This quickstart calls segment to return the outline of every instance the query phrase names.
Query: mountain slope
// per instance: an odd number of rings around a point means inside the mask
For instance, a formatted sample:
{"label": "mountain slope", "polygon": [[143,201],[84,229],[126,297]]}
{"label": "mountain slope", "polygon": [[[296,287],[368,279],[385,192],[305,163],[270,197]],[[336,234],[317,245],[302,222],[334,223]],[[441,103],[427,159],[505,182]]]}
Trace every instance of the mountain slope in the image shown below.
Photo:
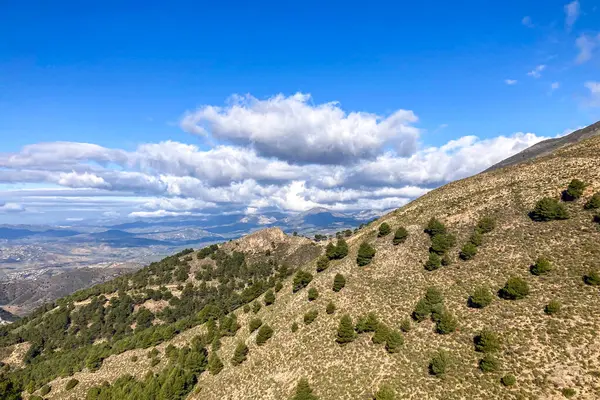
{"label": "mountain slope", "polygon": [[532,160],[549,154],[561,148],[581,141],[592,137],[600,135],[600,121],[562,137],[558,138],[549,139],[536,144],[494,165],[486,170],[486,172]]}
{"label": "mountain slope", "polygon": [[[400,398],[424,399],[429,398],[459,399],[494,398],[519,399],[558,399],[573,389],[579,398],[600,398],[600,294],[597,286],[586,285],[581,277],[600,267],[600,229],[592,214],[582,206],[600,187],[600,137],[593,137],[522,165],[496,170],[446,185],[381,218],[348,238],[349,253],[345,258],[330,260],[327,270],[316,272],[316,258],[323,249],[305,238],[287,236],[277,230],[266,230],[223,245],[211,257],[191,256],[185,282],[192,287],[208,286],[202,277],[209,274],[210,286],[226,285],[232,278],[218,275],[240,267],[239,254],[243,254],[247,265],[282,284],[272,305],[264,305],[265,294],[258,296],[263,305],[255,313],[241,306],[232,310],[241,329],[220,338],[218,345],[205,339],[213,329],[210,323],[179,317],[183,327],[164,340],[139,345],[125,338],[120,345],[106,338],[109,351],[99,368],[74,369],[50,382],[51,390],[46,399],[79,399],[104,380],[112,383],[126,372],[141,381],[149,370],[155,373],[145,390],[161,381],[166,388],[169,371],[177,371],[167,360],[174,349],[192,345],[199,334],[212,359],[217,353],[225,367],[198,374],[187,386],[190,399],[290,399],[299,380],[306,377],[319,399],[371,399],[382,385],[390,385]],[[356,340],[342,346],[335,341],[342,314],[348,314],[354,321],[370,312],[393,330],[409,319],[410,327],[398,352],[388,353],[383,344],[374,344],[369,333],[359,334]],[[581,200],[564,204],[570,215],[570,219],[536,223],[527,216],[538,200],[547,196],[557,198],[574,177],[588,183]],[[419,300],[434,285],[443,294],[445,309],[457,319],[456,331],[440,335],[430,318],[418,323],[410,318]],[[430,272],[424,268],[432,242],[423,230],[432,216],[441,220],[457,240],[448,253],[451,264]],[[483,329],[491,329],[499,336],[499,348],[494,357],[500,364],[497,371],[484,373],[477,367],[484,354],[475,351],[473,339]],[[485,235],[476,255],[466,262],[458,258],[459,249],[467,242],[479,220],[492,216],[497,227]],[[268,266],[287,264],[307,270],[315,277],[306,288],[294,291],[292,277],[272,273]],[[510,277],[520,277],[529,285],[529,295],[519,300],[504,300],[495,295]],[[429,374],[429,360],[441,349],[447,351],[451,360],[443,379]],[[494,295],[490,305],[479,310],[468,306],[468,296],[479,286],[487,286]],[[250,320],[258,317],[273,329],[273,336],[260,346],[257,342],[258,332],[249,331]],[[126,287],[135,298],[135,284],[146,285],[163,273],[158,268],[132,278]],[[369,242],[377,252],[370,265],[357,266],[357,253],[362,242]],[[531,274],[530,267],[540,255],[549,258],[553,269],[542,277]],[[250,348],[246,360],[237,366],[230,363],[240,340]],[[83,307],[94,298],[91,292],[64,302],[68,307]],[[402,225],[410,234],[404,243],[393,245],[393,232]],[[337,273],[345,275],[347,285],[337,293],[331,289]],[[554,299],[563,305],[559,313],[547,315],[543,309]],[[516,385],[504,388],[499,379],[508,374],[516,376]],[[390,225],[392,233],[378,238],[377,227],[384,222]],[[148,300],[134,307],[165,307],[164,302]],[[183,295],[175,282],[165,286],[176,298]],[[40,357],[30,368],[60,354],[63,350]],[[63,312],[62,306],[35,317],[52,319],[52,313]],[[315,309],[319,313],[312,323],[305,324],[305,316]],[[11,379],[24,381],[29,374],[15,370]],[[112,287],[110,303],[125,297]],[[318,289],[318,299],[308,301],[308,289]],[[67,391],[68,374],[80,383]],[[337,307],[332,315],[324,311],[330,301]],[[189,255],[184,254],[176,262],[178,271]],[[147,358],[153,347],[159,353]],[[219,271],[215,280],[208,271]],[[38,389],[41,382],[38,378],[32,389]],[[295,333],[291,328],[294,322],[299,326]]]}

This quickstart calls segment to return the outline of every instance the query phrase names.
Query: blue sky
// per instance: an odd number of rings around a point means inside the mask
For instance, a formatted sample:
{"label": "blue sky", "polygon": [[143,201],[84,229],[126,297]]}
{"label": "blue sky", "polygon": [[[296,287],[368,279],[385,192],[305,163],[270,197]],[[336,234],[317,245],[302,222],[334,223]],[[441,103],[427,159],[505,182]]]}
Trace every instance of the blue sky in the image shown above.
{"label": "blue sky", "polygon": [[[470,174],[545,137],[550,137],[600,120],[600,53],[600,10],[593,1],[583,1],[479,2],[293,2],[138,2],[6,1],[0,10],[0,76],[0,174],[0,205],[5,204],[0,221],[62,221],[67,213],[61,211],[82,201],[77,191],[88,190],[93,200],[120,199],[105,207],[81,206],[74,220],[99,215],[140,217],[141,213],[206,213],[234,210],[253,212],[273,208],[293,212],[317,205],[355,212],[374,202],[360,194],[382,189],[378,209],[397,207],[427,189]],[[321,116],[328,120],[338,113],[374,113],[382,121],[402,109],[414,113],[391,128],[385,126],[372,139],[372,126],[358,132],[343,116],[327,125],[311,124],[314,111],[331,102],[339,102]],[[162,176],[193,177],[206,191],[224,190],[217,195],[183,190],[164,179],[153,188],[138,184],[127,186],[117,172],[143,174],[136,177],[146,181]],[[71,197],[54,208],[34,201],[20,190],[59,189]],[[192,149],[168,145],[174,155],[158,167],[155,153],[137,151],[142,144],[158,144],[166,142],[198,146]],[[267,125],[273,114],[288,122],[284,109],[306,119],[288,128]],[[431,146],[443,154],[444,164],[431,171],[421,165]],[[234,94],[253,96],[240,107],[248,112],[236,120],[227,101]],[[209,156],[232,168],[217,179],[203,160]],[[413,172],[403,175],[378,169],[388,158]],[[350,143],[347,149],[320,136],[324,129],[332,137],[338,134]],[[47,150],[42,160],[38,149],[23,146],[54,142],[57,150]],[[481,161],[473,146],[484,140],[490,151]],[[80,156],[82,143],[98,145],[92,155]],[[314,170],[328,178],[325,183],[301,174]],[[261,165],[276,176],[257,176],[251,172]],[[206,106],[222,107],[219,118],[206,114]],[[306,134],[309,139],[297,141],[273,138],[283,131],[284,139]],[[465,166],[457,175],[444,170],[455,163]],[[61,142],[70,142],[72,160],[65,156]],[[315,156],[298,155],[316,142]],[[284,97],[268,104],[276,108],[275,115],[265,102],[279,94]],[[451,141],[470,136],[457,146],[443,147]],[[310,94],[310,98],[290,100],[296,93]],[[238,133],[236,125],[258,125]],[[180,209],[172,200],[196,205]],[[203,166],[185,166],[177,157]],[[534,134],[524,139],[513,135],[519,132]],[[183,124],[186,115],[196,115],[189,124]],[[496,146],[499,136],[509,140]],[[253,186],[240,193],[239,185]]]}

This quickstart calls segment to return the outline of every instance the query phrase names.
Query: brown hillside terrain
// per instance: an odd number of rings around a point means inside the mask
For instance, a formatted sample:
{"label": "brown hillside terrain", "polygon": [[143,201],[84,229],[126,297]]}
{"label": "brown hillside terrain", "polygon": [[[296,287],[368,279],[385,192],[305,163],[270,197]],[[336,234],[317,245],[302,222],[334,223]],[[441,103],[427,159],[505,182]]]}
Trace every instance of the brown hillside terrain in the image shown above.
{"label": "brown hillside terrain", "polygon": [[[529,163],[492,171],[446,185],[387,215],[349,238],[350,252],[344,259],[331,261],[328,270],[315,272],[315,252],[296,260],[315,276],[308,287],[292,294],[291,278],[286,280],[273,305],[265,306],[256,314],[236,311],[241,328],[234,337],[223,337],[219,354],[226,367],[217,375],[202,374],[189,399],[289,399],[300,378],[306,377],[319,399],[370,400],[381,385],[389,384],[401,398],[418,399],[555,399],[564,398],[562,389],[575,389],[577,399],[600,399],[600,294],[597,287],[585,285],[581,277],[593,268],[600,269],[600,230],[583,204],[594,193],[600,191],[600,137],[594,137]],[[390,327],[398,329],[402,320],[409,318],[417,302],[432,285],[444,294],[446,308],[458,319],[458,330],[446,335],[436,334],[434,322],[411,322],[413,328],[404,334],[404,344],[398,353],[388,354],[383,345],[372,344],[371,334],[360,334],[354,342],[341,346],[335,342],[340,316],[348,313],[356,323],[357,317],[373,312]],[[68,393],[64,389],[67,377],[50,382],[53,389],[46,399],[82,399],[90,387],[128,373],[140,378],[149,370],[148,349],[139,349],[108,357],[97,372],[81,372],[74,375],[81,383]],[[565,204],[571,216],[568,220],[535,223],[527,216],[537,200],[546,196],[557,198],[574,177],[589,184],[581,200]],[[457,238],[457,244],[450,252],[452,264],[434,271],[426,271],[423,266],[427,258],[431,239],[422,230],[432,216],[440,219]],[[477,309],[467,307],[467,299],[475,287],[485,285],[495,294],[511,276],[521,277],[529,283],[530,293],[526,298],[513,301],[500,299],[497,295],[487,308]],[[499,372],[482,373],[477,366],[482,354],[474,351],[473,337],[484,327],[498,332],[501,345],[497,357],[501,364]],[[496,217],[496,228],[485,236],[476,256],[468,261],[459,260],[458,253],[481,217]],[[267,251],[266,243],[289,239],[274,230],[260,239],[226,244],[231,249]],[[429,360],[439,349],[446,349],[452,358],[444,378],[432,377],[428,371]],[[249,334],[248,321],[257,316],[274,329],[274,335],[265,345],[256,346],[256,332]],[[365,240],[377,250],[373,261],[367,267],[358,267],[356,261],[358,247]],[[180,347],[205,328],[199,325],[156,347],[162,353],[170,342]],[[552,272],[542,276],[533,276],[528,267],[540,256],[548,257],[553,266]],[[244,340],[250,349],[247,360],[236,367],[230,363],[236,343]],[[393,231],[403,225],[409,232],[408,241],[396,246],[392,244]],[[544,314],[544,308],[552,299],[562,303],[561,312],[551,316]],[[346,286],[339,292],[332,291],[332,282],[337,272],[346,276]],[[377,228],[384,221],[392,227],[392,234],[378,239]],[[499,379],[506,374],[513,374],[517,381],[513,387],[504,387]],[[314,308],[319,316],[308,326],[303,321],[303,315]],[[296,245],[290,254],[304,254],[306,249],[320,247],[308,244]],[[320,297],[310,303],[307,298],[308,288],[317,288]],[[330,316],[324,310],[330,301],[336,305],[336,312]],[[296,333],[290,329],[294,321],[300,326]],[[161,362],[152,369],[158,370],[167,364]],[[139,361],[133,363],[131,355],[139,355]]]}

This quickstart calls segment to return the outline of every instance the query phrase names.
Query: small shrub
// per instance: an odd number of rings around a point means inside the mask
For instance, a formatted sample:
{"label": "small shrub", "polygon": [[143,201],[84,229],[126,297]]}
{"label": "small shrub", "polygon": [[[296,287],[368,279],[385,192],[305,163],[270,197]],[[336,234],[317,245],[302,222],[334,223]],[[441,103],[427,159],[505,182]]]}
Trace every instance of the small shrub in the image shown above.
{"label": "small shrub", "polygon": [[375,395],[373,400],[395,400],[396,398],[396,394],[394,390],[388,385],[382,385]]}
{"label": "small shrub", "polygon": [[582,278],[587,285],[595,286],[599,286],[600,284],[600,274],[596,270],[592,270]]}
{"label": "small shrub", "polygon": [[152,350],[147,353],[147,357],[150,358],[154,358],[158,356],[159,355],[159,351],[155,348],[152,349]]}
{"label": "small shrub", "polygon": [[443,303],[444,299],[442,294],[439,289],[436,289],[438,288],[431,286],[433,287],[428,287],[425,294],[425,299],[430,305],[441,304]]}
{"label": "small shrub", "polygon": [[441,260],[439,256],[435,253],[431,252],[430,251],[428,260],[426,261],[424,266],[427,271],[431,271],[439,269],[441,266]]}
{"label": "small shrub", "polygon": [[575,389],[569,388],[563,388],[562,391],[563,396],[566,398],[571,398],[575,396],[576,394],[576,393]]}
{"label": "small shrub", "polygon": [[494,229],[495,229],[496,224],[496,220],[492,217],[484,217],[478,222],[477,226],[476,231],[482,234],[485,234],[490,232]]}
{"label": "small shrub", "polygon": [[499,292],[500,297],[509,300],[517,300],[521,299],[525,297],[529,294],[529,288],[527,282],[522,279],[518,277],[509,278],[505,285]]}
{"label": "small shrub", "polygon": [[468,300],[468,306],[474,308],[483,308],[489,305],[493,300],[493,296],[489,289],[485,287],[477,287],[470,296]]}
{"label": "small shrub", "polygon": [[597,192],[588,200],[584,206],[585,209],[589,210],[600,209],[600,192]]}
{"label": "small shrub", "polygon": [[243,308],[243,312],[245,313],[249,313],[251,309],[251,308],[249,304],[245,304]]}
{"label": "small shrub", "polygon": [[382,237],[388,235],[391,231],[390,225],[384,222],[379,226],[378,237]]}
{"label": "small shrub", "polygon": [[447,310],[441,314],[441,315],[436,325],[436,329],[437,333],[442,334],[447,334],[451,333],[455,331],[458,323],[456,318],[451,314]]}
{"label": "small shrub", "polygon": [[345,287],[346,282],[345,278],[341,273],[340,275],[339,273],[335,275],[332,289],[333,291],[338,292],[343,288]]}
{"label": "small shrub", "polygon": [[506,374],[508,375],[504,375],[501,379],[501,383],[505,386],[508,387],[513,386],[516,384],[516,380],[515,376],[511,374]]}
{"label": "small shrub", "polygon": [[386,340],[386,349],[388,353],[395,353],[399,352],[401,348],[404,343],[404,338],[401,332],[394,330],[390,330],[387,335]]}
{"label": "small shrub", "polygon": [[293,282],[293,291],[294,293],[298,291],[307,286],[311,282],[313,278],[312,274],[302,270],[299,270],[294,277]]}
{"label": "small shrub", "polygon": [[413,319],[418,322],[422,322],[423,321],[429,317],[431,313],[431,307],[427,302],[425,299],[420,299],[417,303],[414,310],[412,314]]}
{"label": "small shrub", "polygon": [[152,358],[150,362],[150,366],[153,367],[159,364],[160,363],[160,359],[158,358]]}
{"label": "small shrub", "polygon": [[500,369],[500,364],[498,360],[490,354],[486,354],[479,362],[479,368],[480,368],[482,372],[494,372]]}
{"label": "small shrub", "polygon": [[275,286],[274,289],[277,294],[283,287],[283,283],[278,281]]}
{"label": "small shrub", "polygon": [[474,232],[473,232],[469,239],[468,243],[469,243],[475,246],[479,246],[482,244],[483,240],[483,234],[477,230]]}
{"label": "small shrub", "polygon": [[333,243],[329,243],[326,248],[326,256],[331,260],[338,259],[342,259],[347,256],[349,249],[346,241],[342,238],[337,240],[337,245],[333,245]]}
{"label": "small shrub", "polygon": [[298,329],[299,328],[297,323],[295,322],[293,322],[291,328],[292,333],[295,333]]}
{"label": "small shrub", "polygon": [[73,388],[79,384],[79,382],[77,379],[73,378],[66,383],[65,390],[69,391],[73,389]]}
{"label": "small shrub", "polygon": [[51,390],[51,388],[50,386],[46,384],[45,386],[44,384],[40,390],[40,394],[43,396],[47,395]]}
{"label": "small shrub", "polygon": [[28,399],[31,400],[44,400],[41,396],[35,395],[30,395]]}
{"label": "small shrub", "polygon": [[256,314],[261,310],[262,306],[260,302],[256,301],[253,303],[253,307],[252,310],[254,314]]}
{"label": "small shrub", "polygon": [[431,320],[436,323],[440,321],[442,316],[446,311],[443,304],[439,303],[437,304],[430,305],[431,315]]}
{"label": "small shrub", "polygon": [[539,276],[545,274],[546,274],[552,270],[552,267],[550,261],[544,257],[538,257],[538,258],[534,264],[530,267],[530,272],[534,275]]}
{"label": "small shrub", "polygon": [[239,342],[237,345],[232,358],[231,363],[234,365],[238,365],[245,361],[249,352],[249,349],[247,345],[243,342]]}
{"label": "small shrub", "polygon": [[406,318],[404,319],[403,319],[400,325],[400,329],[405,333],[410,331],[411,329],[411,324],[410,319]]}
{"label": "small shrub", "polygon": [[565,201],[574,201],[578,199],[582,196],[586,186],[586,184],[580,180],[574,178],[569,184],[566,190],[562,194],[562,199]]}
{"label": "small shrub", "polygon": [[429,370],[430,374],[437,376],[443,376],[447,371],[450,362],[450,358],[448,353],[444,350],[440,350],[434,355],[430,361],[429,366]]}
{"label": "small shrub", "polygon": [[555,199],[547,197],[542,199],[537,202],[534,208],[530,213],[530,218],[535,221],[539,221],[541,222],[555,220],[562,220],[570,218],[566,209],[563,204],[560,203]]}
{"label": "small shrub", "polygon": [[269,289],[265,294],[264,299],[264,304],[267,306],[272,305],[275,301],[275,295],[273,291]]}
{"label": "small shrub", "polygon": [[134,355],[133,355],[130,360],[134,363],[136,363],[138,360],[138,356]]}
{"label": "small shrub", "polygon": [[480,352],[486,353],[490,353],[497,352],[500,348],[500,341],[498,335],[492,331],[484,329],[477,335],[474,338],[475,351]]}
{"label": "small shrub", "polygon": [[561,303],[555,300],[552,300],[545,306],[544,311],[546,314],[551,315],[557,314],[560,311],[561,307]]}
{"label": "small shrub", "polygon": [[365,242],[363,242],[360,246],[358,252],[357,259],[356,261],[358,266],[365,266],[371,263],[372,260],[376,253],[375,249]]}
{"label": "small shrub", "polygon": [[432,217],[429,221],[424,231],[431,237],[432,237],[439,234],[445,234],[447,231],[445,225],[435,218]]}
{"label": "small shrub", "polygon": [[354,341],[356,338],[356,333],[354,329],[353,322],[349,315],[345,314],[341,319],[338,328],[336,342],[341,345]]}
{"label": "small shrub", "polygon": [[262,326],[263,323],[261,319],[259,318],[254,318],[249,321],[249,332],[252,333]]}
{"label": "small shrub", "polygon": [[304,322],[306,325],[310,324],[316,319],[318,315],[318,311],[313,309],[304,314]]}
{"label": "small shrub", "polygon": [[266,343],[272,336],[274,332],[272,328],[268,325],[262,325],[258,331],[258,333],[256,339],[256,344],[260,346]]}
{"label": "small shrub", "polygon": [[355,329],[357,333],[375,332],[379,324],[378,316],[373,312],[369,312],[366,317],[361,317],[357,322]]}
{"label": "small shrub", "polygon": [[308,379],[303,378],[299,380],[296,388],[295,393],[291,400],[318,400],[317,396],[313,394],[313,391],[309,384]]}
{"label": "small shrub", "polygon": [[336,309],[335,304],[333,302],[329,302],[327,306],[326,307],[326,313],[330,315],[334,313]]}
{"label": "small shrub", "polygon": [[471,259],[476,255],[477,251],[477,247],[475,244],[471,243],[466,243],[462,248],[459,255],[461,259],[466,261]]}
{"label": "small shrub", "polygon": [[375,344],[381,344],[385,343],[388,337],[390,331],[386,324],[382,324],[384,323],[379,323],[376,328],[374,334],[372,338],[372,342]]}
{"label": "small shrub", "polygon": [[319,258],[317,261],[316,270],[317,272],[321,272],[327,269],[329,265],[329,258],[325,255],[320,257]]}
{"label": "small shrub", "polygon": [[403,227],[399,227],[395,232],[393,240],[393,245],[398,245],[405,242],[407,240],[408,236],[408,231]]}
{"label": "small shrub", "polygon": [[222,370],[224,366],[221,360],[216,352],[213,352],[210,356],[208,362],[208,369],[211,375],[215,375],[219,374]]}
{"label": "small shrub", "polygon": [[309,301],[313,301],[317,299],[319,295],[317,289],[313,287],[308,290],[308,296],[307,296]]}
{"label": "small shrub", "polygon": [[437,234],[431,238],[431,244],[430,251],[435,253],[439,255],[443,255],[445,253],[455,245],[456,239],[454,235],[448,233],[444,234]]}

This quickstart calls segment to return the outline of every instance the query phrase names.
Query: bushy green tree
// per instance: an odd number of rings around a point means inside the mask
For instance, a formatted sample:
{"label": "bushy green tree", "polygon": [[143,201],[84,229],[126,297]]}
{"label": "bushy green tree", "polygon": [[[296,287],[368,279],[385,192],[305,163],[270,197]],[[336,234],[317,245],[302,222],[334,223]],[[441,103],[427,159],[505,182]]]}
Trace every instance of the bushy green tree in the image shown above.
{"label": "bushy green tree", "polygon": [[461,250],[459,255],[462,260],[469,260],[473,258],[477,253],[477,246],[474,244],[469,242],[464,245]]}
{"label": "bushy green tree", "polygon": [[496,222],[495,218],[488,216],[481,218],[478,222],[477,226],[476,231],[482,234],[485,234],[491,232],[494,228],[495,230]]}
{"label": "bushy green tree", "polygon": [[415,321],[420,322],[424,321],[425,320],[430,316],[431,312],[431,307],[427,302],[425,299],[420,299],[417,303],[413,312],[412,315]]}
{"label": "bushy green tree", "polygon": [[219,374],[222,370],[224,366],[221,360],[216,352],[213,352],[210,356],[208,362],[208,369],[211,375],[215,375]]}
{"label": "bushy green tree", "polygon": [[482,244],[483,240],[483,235],[480,231],[476,229],[471,235],[468,242],[469,243],[475,246],[479,246]]}
{"label": "bushy green tree", "polygon": [[378,323],[374,333],[372,337],[372,342],[375,344],[381,344],[385,343],[388,337],[390,330],[388,326],[383,323],[379,322],[381,323]]}
{"label": "bushy green tree", "polygon": [[245,313],[249,313],[251,310],[251,308],[249,304],[245,304],[243,308],[243,312]]}
{"label": "bushy green tree", "polygon": [[439,350],[431,359],[429,365],[429,370],[430,374],[437,376],[443,376],[447,371],[450,361],[450,357],[448,353],[443,350]]}
{"label": "bushy green tree", "polygon": [[372,260],[376,253],[375,249],[366,242],[362,242],[360,246],[358,251],[357,260],[357,266],[365,266],[371,263]]}
{"label": "bushy green tree", "polygon": [[577,179],[573,179],[569,184],[566,190],[562,194],[562,199],[565,201],[574,201],[578,199],[582,196],[585,189],[586,185],[583,181]]}
{"label": "bushy green tree", "polygon": [[439,269],[441,266],[441,258],[435,253],[430,251],[428,259],[425,263],[424,266],[427,271],[431,271]]}
{"label": "bushy green tree", "polygon": [[257,334],[256,341],[257,345],[261,346],[265,344],[272,336],[274,332],[272,328],[268,325],[262,325],[259,329]]}
{"label": "bushy green tree", "polygon": [[490,354],[486,354],[479,362],[479,368],[480,368],[482,372],[494,372],[500,369],[500,363],[495,357]]}
{"label": "bushy green tree", "polygon": [[336,246],[332,244],[334,243],[329,243],[326,249],[326,256],[331,260],[338,259],[342,259],[346,257],[348,253],[349,249],[346,241],[342,238],[338,239]]}
{"label": "bushy green tree", "polygon": [[238,365],[245,361],[249,352],[249,349],[247,345],[243,342],[239,342],[236,347],[231,361],[233,365]]}
{"label": "bushy green tree", "polygon": [[429,221],[425,229],[425,233],[432,237],[439,234],[444,234],[448,231],[447,230],[444,224],[443,224],[438,220],[436,218],[432,217]]}
{"label": "bushy green tree", "polygon": [[529,287],[526,281],[518,277],[512,277],[507,280],[505,285],[499,292],[500,297],[509,300],[517,300],[521,299],[525,297],[529,294]]}
{"label": "bushy green tree", "polygon": [[50,386],[46,384],[45,385],[44,384],[40,390],[40,395],[44,396],[51,392],[51,386]]}
{"label": "bushy green tree", "polygon": [[552,270],[552,267],[550,262],[547,258],[543,257],[538,257],[535,263],[530,267],[530,271],[532,274],[537,276],[546,274]]}
{"label": "bushy green tree", "polygon": [[599,286],[600,284],[600,272],[599,274],[597,270],[592,270],[587,273],[589,274],[584,275],[583,279],[586,284],[592,286]]}
{"label": "bushy green tree", "polygon": [[455,236],[449,233],[444,234],[438,234],[434,235],[431,239],[431,244],[430,251],[435,253],[439,255],[443,255],[445,253],[455,245],[456,241]]}
{"label": "bushy green tree", "polygon": [[381,237],[386,236],[391,232],[391,228],[388,223],[383,222],[379,227],[378,236]]}
{"label": "bushy green tree", "polygon": [[355,329],[357,333],[375,332],[380,322],[376,314],[372,312],[369,312],[366,317],[359,318],[356,325]]}
{"label": "bushy green tree", "polygon": [[537,202],[534,208],[530,213],[531,219],[535,221],[542,221],[561,220],[568,219],[569,215],[566,209],[563,204],[560,203],[555,199],[547,197],[543,198]]}
{"label": "bushy green tree", "polygon": [[269,289],[265,294],[264,297],[264,302],[266,306],[272,305],[275,301],[275,295],[273,291]]}
{"label": "bushy green tree", "polygon": [[260,302],[259,301],[255,301],[253,304],[253,306],[252,310],[254,314],[256,314],[261,310],[262,306]]}
{"label": "bushy green tree", "polygon": [[72,390],[73,388],[79,384],[79,382],[77,379],[73,378],[67,382],[65,386],[65,390],[68,391]]}
{"label": "bushy green tree", "polygon": [[545,306],[544,311],[546,314],[551,315],[556,314],[560,311],[561,307],[561,303],[555,300],[552,300]]}
{"label": "bushy green tree", "polygon": [[319,296],[318,290],[315,288],[313,287],[308,290],[308,294],[307,296],[309,301],[313,301],[317,299]]}
{"label": "bushy green tree", "polygon": [[600,209],[600,192],[597,192],[585,203],[584,208],[588,210],[591,210]]}
{"label": "bushy green tree", "polygon": [[404,338],[401,332],[394,330],[390,330],[387,335],[386,340],[386,350],[390,353],[394,353],[399,352],[401,348],[404,343]]}
{"label": "bushy green tree", "polygon": [[274,289],[277,294],[283,287],[283,286],[282,282],[278,281],[275,285]]}
{"label": "bushy green tree", "polygon": [[326,313],[330,315],[334,313],[336,309],[335,304],[333,302],[329,302],[327,306],[326,307]]}
{"label": "bushy green tree", "polygon": [[442,334],[447,334],[451,333],[455,331],[458,323],[457,319],[450,313],[447,311],[443,311],[439,319],[436,324],[436,329],[437,333]]}
{"label": "bushy green tree", "polygon": [[310,324],[317,318],[318,314],[318,310],[314,309],[309,311],[304,315],[304,322],[306,325]]}
{"label": "bushy green tree", "polygon": [[335,275],[332,289],[334,290],[332,291],[338,292],[343,288],[345,287],[346,281],[345,277],[341,274],[340,275],[339,273]]}
{"label": "bushy green tree", "polygon": [[500,347],[500,341],[498,335],[494,332],[488,329],[484,329],[477,335],[473,339],[476,352],[491,353],[499,351]]}
{"label": "bushy green tree", "polygon": [[398,245],[405,242],[407,240],[408,236],[408,232],[405,228],[401,226],[396,230],[394,235],[393,242],[394,245]]}
{"label": "bushy green tree", "polygon": [[254,318],[249,321],[249,329],[250,333],[251,333],[258,329],[263,323],[261,319],[259,318]]}
{"label": "bushy green tree", "polygon": [[511,374],[506,374],[508,375],[504,375],[501,379],[501,383],[505,386],[508,387],[513,386],[516,384],[516,380],[515,376]]}
{"label": "bushy green tree", "polygon": [[329,265],[329,258],[325,255],[320,257],[319,258],[317,261],[316,270],[317,272],[321,272],[327,269]]}
{"label": "bushy green tree", "polygon": [[313,278],[312,274],[302,270],[298,270],[293,280],[293,292],[296,292],[307,286],[312,280]]}
{"label": "bushy green tree", "polygon": [[318,400],[319,398],[313,394],[313,391],[309,384],[308,380],[305,378],[301,378],[296,387],[295,393],[291,399],[292,400]]}
{"label": "bushy green tree", "polygon": [[405,318],[401,321],[400,325],[400,329],[404,332],[409,332],[411,329],[411,322],[409,318]]}
{"label": "bushy green tree", "polygon": [[432,286],[427,288],[425,295],[425,299],[430,305],[441,304],[444,302],[444,298],[441,292],[438,288]]}
{"label": "bushy green tree", "polygon": [[375,395],[373,400],[395,400],[396,398],[396,394],[394,390],[388,385],[382,385]]}
{"label": "bushy green tree", "polygon": [[493,296],[489,289],[486,287],[481,286],[476,288],[470,296],[468,302],[469,307],[476,308],[483,308],[488,306],[493,300]]}
{"label": "bushy green tree", "polygon": [[356,331],[355,333],[353,322],[351,318],[348,314],[342,316],[339,324],[337,334],[336,342],[341,345],[354,341],[356,338]]}

